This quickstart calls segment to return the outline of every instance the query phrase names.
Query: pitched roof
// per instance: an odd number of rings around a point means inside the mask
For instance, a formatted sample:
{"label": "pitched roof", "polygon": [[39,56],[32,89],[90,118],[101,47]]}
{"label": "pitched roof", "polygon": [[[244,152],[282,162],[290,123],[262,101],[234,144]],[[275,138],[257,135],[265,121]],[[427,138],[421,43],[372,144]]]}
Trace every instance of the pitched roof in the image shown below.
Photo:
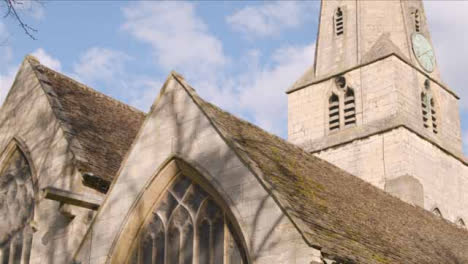
{"label": "pitched roof", "polygon": [[373,45],[370,50],[365,53],[362,59],[362,63],[365,64],[380,59],[378,58],[383,58],[391,54],[395,54],[404,60],[408,62],[410,61],[393,42],[390,38],[390,33],[386,32],[381,35]]}
{"label": "pitched roof", "polygon": [[344,263],[403,263],[407,264],[454,263],[468,263],[468,232],[420,208],[407,204],[396,198],[333,165],[310,154],[290,143],[228,113],[201,99],[187,83],[174,73],[174,76],[188,92],[225,140],[265,185],[301,233],[308,244],[321,250],[326,257]]}
{"label": "pitched roof", "polygon": [[70,148],[74,155],[77,168],[83,173],[94,175],[94,181],[106,182],[111,181],[118,170],[124,156],[130,147],[145,117],[144,113],[123,103],[94,90],[70,78],[42,65],[34,57],[28,56],[26,59],[30,64],[48,98],[54,113],[61,124],[66,137],[70,144]]}

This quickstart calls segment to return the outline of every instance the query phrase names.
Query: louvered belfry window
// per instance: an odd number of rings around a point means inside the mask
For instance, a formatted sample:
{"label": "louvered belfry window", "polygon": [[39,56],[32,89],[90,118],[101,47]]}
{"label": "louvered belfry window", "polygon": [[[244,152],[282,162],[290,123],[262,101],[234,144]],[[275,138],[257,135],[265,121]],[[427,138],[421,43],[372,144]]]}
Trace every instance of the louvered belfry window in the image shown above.
{"label": "louvered belfry window", "polygon": [[340,106],[339,97],[335,94],[334,93],[330,96],[329,101],[329,130],[332,131],[339,130],[340,128]]}
{"label": "louvered belfry window", "polygon": [[419,10],[415,10],[413,14],[414,18],[414,20],[415,32],[420,32],[420,17]]}
{"label": "louvered belfry window", "polygon": [[32,243],[33,231],[29,224],[33,217],[34,205],[34,195],[31,170],[27,161],[23,153],[17,148],[16,148],[1,171],[0,172],[0,264],[29,264]]}
{"label": "louvered belfry window", "polygon": [[427,94],[423,92],[422,94],[421,92],[421,102],[422,114],[423,126],[426,128],[430,127],[429,126],[429,102]]}
{"label": "louvered belfry window", "polygon": [[344,121],[345,127],[348,126],[356,124],[356,116],[355,99],[354,92],[351,88],[347,88],[347,91],[345,92],[344,107]]}
{"label": "louvered belfry window", "polygon": [[430,101],[431,111],[431,115],[432,127],[433,133],[437,134],[438,133],[437,116],[436,109],[434,101],[434,98],[431,98]]}
{"label": "louvered belfry window", "polygon": [[331,90],[331,94],[328,98],[328,131],[333,132],[338,131],[342,128],[346,128],[351,127],[357,124],[356,98],[355,94],[355,90],[347,84],[347,79],[343,76],[339,76],[335,78],[335,86]]}
{"label": "louvered belfry window", "polygon": [[335,31],[336,36],[339,36],[343,34],[344,32],[344,14],[341,8],[342,7],[338,7],[335,13],[334,19]]}
{"label": "louvered belfry window", "polygon": [[155,207],[140,234],[128,261],[128,264],[246,264],[245,255],[239,245],[225,211],[216,203],[214,199],[197,184],[185,176],[180,176],[168,190],[160,203]]}
{"label": "louvered belfry window", "polygon": [[438,134],[439,130],[438,125],[437,108],[435,99],[430,89],[430,84],[429,80],[426,80],[424,86],[425,84],[425,89],[426,90],[421,93],[421,100],[422,114],[423,126],[428,129],[432,129],[433,134]]}

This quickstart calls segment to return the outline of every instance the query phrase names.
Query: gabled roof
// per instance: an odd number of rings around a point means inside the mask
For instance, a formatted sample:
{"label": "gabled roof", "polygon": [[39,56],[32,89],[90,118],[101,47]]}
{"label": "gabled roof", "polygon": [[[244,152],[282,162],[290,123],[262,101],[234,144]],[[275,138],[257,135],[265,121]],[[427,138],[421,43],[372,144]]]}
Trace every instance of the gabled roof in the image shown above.
{"label": "gabled roof", "polygon": [[[76,165],[79,171],[86,174],[95,182],[101,184],[111,181],[121,165],[123,157],[129,149],[145,117],[144,113],[123,103],[94,90],[70,78],[42,65],[33,56],[26,57],[49,100],[52,110],[60,123],[74,155]],[[101,191],[105,191],[105,186],[100,186]]]}
{"label": "gabled roof", "polygon": [[408,62],[410,61],[392,41],[390,38],[390,33],[387,32],[382,34],[374,44],[369,51],[366,52],[363,57],[361,63],[366,64],[379,59],[387,56],[391,54],[395,54],[404,60],[404,61]]}
{"label": "gabled roof", "polygon": [[270,192],[283,210],[292,221],[309,245],[318,249],[328,258],[336,260],[340,263],[400,263],[404,264],[457,263],[468,263],[468,232],[420,208],[408,204],[394,197],[333,165],[310,154],[290,143],[228,113],[201,99],[189,85],[178,74],[173,74],[174,78],[183,86],[225,140]]}

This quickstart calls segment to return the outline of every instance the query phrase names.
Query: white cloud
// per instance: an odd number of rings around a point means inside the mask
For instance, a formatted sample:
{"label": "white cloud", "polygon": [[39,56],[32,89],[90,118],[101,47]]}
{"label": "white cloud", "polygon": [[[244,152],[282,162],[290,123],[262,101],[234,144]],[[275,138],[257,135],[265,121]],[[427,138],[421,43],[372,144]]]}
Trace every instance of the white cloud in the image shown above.
{"label": "white cloud", "polygon": [[[298,46],[290,46],[278,49],[271,54],[262,54],[256,50],[249,51],[240,58],[229,58],[223,52],[222,43],[210,33],[204,22],[196,13],[195,4],[183,2],[143,2],[136,4],[132,4],[122,10],[126,19],[123,29],[142,42],[150,44],[156,56],[155,63],[167,72],[174,68],[184,75],[188,81],[202,97],[237,115],[242,116],[275,133],[286,136],[287,124],[287,102],[285,91],[313,63],[314,45]],[[131,103],[142,109],[142,105],[148,107],[155,98],[160,86],[159,81],[135,84],[131,86],[148,87],[142,92],[133,91]],[[285,4],[281,3],[266,4],[267,8],[266,15],[273,15],[276,20],[270,23],[276,23],[289,17],[285,13],[281,13],[279,9],[287,9],[289,16],[300,10],[294,10],[299,3]],[[272,56],[266,65],[259,63],[262,56]],[[229,66],[239,67],[237,73],[233,74]],[[290,26],[300,22],[292,21]]]}
{"label": "white cloud", "polygon": [[460,104],[463,110],[468,110],[468,89],[466,89],[466,69],[468,69],[468,49],[465,47],[468,42],[468,25],[466,17],[468,13],[468,1],[425,1],[425,11],[426,11],[437,59],[441,73],[442,80],[446,83],[461,96]]}
{"label": "white cloud", "polygon": [[275,35],[279,34],[282,30],[293,28],[302,25],[304,21],[313,17],[310,12],[317,6],[317,3],[305,1],[304,2],[294,1],[276,1],[274,2],[267,2],[263,4],[247,6],[239,10],[226,18],[227,23],[235,30],[245,33],[250,37],[262,37]]}
{"label": "white cloud", "polygon": [[44,49],[40,48],[30,54],[36,57],[40,62],[41,64],[46,66],[57,71],[60,71],[61,69],[61,63],[58,59],[54,58],[45,51]]}
{"label": "white cloud", "polygon": [[159,91],[163,84],[162,82],[144,78],[143,79],[139,78],[139,80],[132,82],[132,86],[136,89],[130,89],[131,92],[129,96],[129,104],[137,108],[147,112],[154,101],[158,95]]}
{"label": "white cloud", "polygon": [[120,76],[116,76],[124,73],[125,62],[131,58],[123,52],[113,50],[99,47],[92,47],[85,52],[74,66],[74,75],[77,75],[80,80],[92,83],[98,81],[111,82]]}
{"label": "white cloud", "polygon": [[1,68],[4,67],[9,63],[12,58],[13,52],[12,53],[12,48],[9,44],[8,46],[9,40],[9,33],[5,24],[1,21],[0,22],[0,72],[1,74],[2,70],[6,70],[6,68]]}
{"label": "white cloud", "polygon": [[120,51],[99,47],[92,47],[83,53],[73,67],[73,73],[69,74],[72,77],[97,89],[108,87],[101,91],[115,98],[122,100],[135,107],[144,111],[148,111],[152,103],[155,99],[162,85],[162,82],[144,75],[139,75],[134,73],[126,68],[130,66],[127,63],[133,58]]}
{"label": "white cloud", "polygon": [[[437,60],[441,73],[442,80],[448,84],[460,97],[461,118],[463,122],[467,122],[468,106],[468,89],[466,89],[466,69],[468,69],[468,49],[466,49],[466,43],[468,43],[468,25],[466,17],[468,13],[468,1],[424,1],[425,9],[437,58]],[[468,154],[468,130],[462,131],[463,148],[465,153]]]}
{"label": "white cloud", "polygon": [[253,71],[247,81],[240,79],[239,100],[240,103],[239,107],[251,114],[257,124],[266,129],[282,135],[286,135],[287,123],[287,103],[285,90],[290,87],[313,62],[315,45],[312,44],[304,46],[280,48],[273,53],[271,65],[263,66],[257,66],[257,70]]}
{"label": "white cloud", "polygon": [[227,61],[223,51],[221,42],[215,37],[209,34],[206,24],[195,14],[195,3],[171,1],[164,2],[140,2],[130,5],[123,9],[125,20],[122,28],[139,40],[152,45],[158,64],[165,70],[174,70],[189,72],[194,76],[200,74],[210,74],[217,67],[223,66]]}
{"label": "white cloud", "polygon": [[16,75],[17,67],[10,67],[4,74],[0,74],[0,106],[2,105],[10,89]]}
{"label": "white cloud", "polygon": [[[11,87],[16,76],[16,74],[19,68],[19,65],[14,65],[11,63],[11,56],[12,54],[11,49],[7,49],[7,53],[9,54],[9,58],[4,58],[1,62],[6,68],[0,68],[0,105],[2,104]],[[34,56],[44,65],[60,72],[61,68],[61,64],[59,60],[54,58],[50,55],[44,50],[44,49],[40,48],[35,51],[31,54]],[[0,54],[2,53],[2,49],[0,47]],[[9,48],[9,46],[5,46],[4,48]]]}

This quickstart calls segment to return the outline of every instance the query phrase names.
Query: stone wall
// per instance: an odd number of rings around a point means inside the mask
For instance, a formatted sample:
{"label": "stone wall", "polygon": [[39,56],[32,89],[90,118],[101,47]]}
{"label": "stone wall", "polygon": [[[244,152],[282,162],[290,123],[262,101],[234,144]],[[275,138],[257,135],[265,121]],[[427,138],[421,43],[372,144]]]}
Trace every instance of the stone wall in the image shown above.
{"label": "stone wall", "polygon": [[420,72],[409,65],[401,62],[398,58],[392,57],[394,71],[393,76],[398,96],[398,114],[405,119],[405,123],[412,127],[419,133],[427,137],[447,149],[461,156],[462,148],[460,119],[458,99],[451,93],[445,89],[438,83],[433,81],[429,81],[430,90],[435,100],[437,112],[438,133],[434,134],[431,129],[427,129],[423,127],[421,101],[421,92],[426,91],[425,82],[428,78]]}
{"label": "stone wall", "polygon": [[[466,222],[468,218],[468,168],[466,164],[448,154],[416,134],[404,128],[399,128],[390,131],[354,141],[336,148],[332,148],[315,153],[317,156],[330,162],[382,189],[386,189],[386,183],[390,183],[399,178],[409,176],[417,180],[422,186],[424,194],[423,207],[428,210],[438,207],[442,213],[443,217],[454,223],[458,218],[462,218]],[[405,185],[397,187],[401,190],[386,190],[393,192],[404,191]],[[419,201],[406,201],[418,205]],[[420,192],[415,187],[411,192]]]}
{"label": "stone wall", "polygon": [[343,74],[349,86],[355,90],[357,126],[348,128],[343,128],[336,132],[330,132],[328,128],[328,99],[332,90],[335,85],[335,78],[330,78],[296,91],[288,95],[288,140],[310,151],[316,151],[347,142],[398,126],[403,125],[408,127],[458,156],[462,156],[460,120],[458,109],[458,100],[456,96],[436,82],[430,81],[430,89],[436,101],[439,132],[435,135],[431,129],[424,128],[422,119],[421,92],[425,89],[424,82],[428,79],[422,73],[404,62],[396,56],[391,56]]}
{"label": "stone wall", "polygon": [[[364,59],[374,46],[379,39],[384,36],[393,43],[397,50],[411,62],[416,67],[422,70],[413,53],[411,43],[411,36],[415,29],[413,21],[413,12],[418,8],[420,19],[420,31],[431,43],[431,38],[423,6],[422,1],[349,1],[329,0],[327,1],[322,1],[319,30],[316,53],[315,72],[316,77],[321,77],[347,70],[364,62]],[[344,11],[344,34],[340,36],[335,35],[335,25],[334,16],[338,6]],[[432,73],[428,73],[431,77],[440,80],[440,74],[437,66]]]}
{"label": "stone wall", "polygon": [[[69,263],[72,255],[83,237],[93,213],[89,210],[76,207],[62,206],[56,201],[48,200],[43,197],[42,190],[47,187],[54,187],[65,190],[91,194],[95,194],[93,191],[81,185],[81,177],[74,167],[72,161],[73,157],[63,133],[50,107],[49,102],[27,60],[25,60],[20,68],[15,82],[5,102],[0,111],[0,152],[4,151],[8,146],[17,141],[30,162],[35,183],[35,210],[32,224],[36,230],[33,236],[31,259],[30,263],[34,264],[53,263],[57,264]],[[75,216],[73,220],[69,218],[70,214]]]}
{"label": "stone wall", "polygon": [[335,79],[331,78],[292,93],[288,94],[288,140],[310,151],[314,151],[358,137],[361,134],[369,133],[379,126],[385,120],[392,118],[396,115],[398,109],[397,92],[394,80],[394,69],[392,59],[386,59],[374,63],[365,67],[344,73],[348,86],[353,88],[355,92],[357,125],[354,127],[343,129],[337,132],[330,132],[328,128],[327,116],[328,114],[328,99],[332,88],[335,87]]}
{"label": "stone wall", "polygon": [[[83,244],[77,259],[84,264],[104,264],[113,253],[115,241],[126,234],[121,233],[133,211],[147,187],[170,156],[176,155],[192,165],[222,197],[240,227],[240,236],[244,239],[250,263],[286,263],[290,264],[309,263],[319,257],[319,252],[307,246],[301,236],[270,195],[225,142],[186,92],[174,78],[170,77],[153,107],[137,137],[131,150],[94,222],[93,227],[87,238],[88,244]],[[138,228],[138,223],[132,228]]]}
{"label": "stone wall", "polygon": [[[332,89],[336,86],[334,78],[330,78],[288,94],[288,132],[290,141],[321,157],[380,188],[388,191],[409,202],[430,210],[437,206],[445,217],[451,221],[455,221],[457,217],[468,218],[468,198],[467,194],[468,174],[467,162],[462,152],[462,147],[458,98],[438,81],[430,79],[420,71],[394,55],[350,71],[343,73],[349,86],[355,90],[356,102],[357,124],[353,127],[344,128],[331,132],[328,128],[328,98]],[[427,91],[425,83],[429,83],[429,90],[435,100],[435,105],[438,129],[436,134],[431,128],[424,127],[421,103],[421,92]]]}
{"label": "stone wall", "polygon": [[[316,63],[316,76],[322,76],[331,72],[337,72],[348,68],[358,63],[356,38],[357,34],[356,13],[357,15],[356,1],[323,1],[319,27],[319,34],[317,42]],[[334,27],[335,27],[334,17],[338,6],[342,9],[344,16],[344,34],[340,36],[336,36]]]}

